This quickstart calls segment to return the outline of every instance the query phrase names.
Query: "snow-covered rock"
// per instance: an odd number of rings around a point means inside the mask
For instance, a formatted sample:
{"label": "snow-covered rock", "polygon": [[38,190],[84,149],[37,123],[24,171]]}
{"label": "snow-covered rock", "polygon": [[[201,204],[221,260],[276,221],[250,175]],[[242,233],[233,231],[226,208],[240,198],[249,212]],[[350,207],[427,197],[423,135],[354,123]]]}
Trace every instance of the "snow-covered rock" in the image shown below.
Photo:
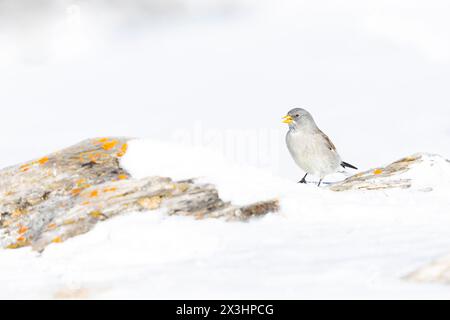
{"label": "snow-covered rock", "polygon": [[413,281],[420,282],[434,282],[439,283],[450,284],[450,254],[440,258],[422,267],[416,271],[408,275],[406,279]]}
{"label": "snow-covered rock", "polygon": [[422,153],[418,153],[408,157],[403,158],[384,167],[380,167],[356,174],[339,183],[333,185],[329,188],[334,191],[355,190],[372,190],[396,188],[410,188],[421,191],[427,192],[432,191],[436,188],[448,188],[450,185],[450,161],[438,155]]}

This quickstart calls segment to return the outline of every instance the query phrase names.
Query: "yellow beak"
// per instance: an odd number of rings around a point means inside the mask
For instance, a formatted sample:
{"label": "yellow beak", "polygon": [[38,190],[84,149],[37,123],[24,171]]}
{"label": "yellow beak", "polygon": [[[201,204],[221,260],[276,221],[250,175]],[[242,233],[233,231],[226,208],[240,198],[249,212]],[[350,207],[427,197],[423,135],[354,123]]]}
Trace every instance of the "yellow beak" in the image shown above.
{"label": "yellow beak", "polygon": [[285,119],[281,122],[289,124],[293,122],[293,118],[289,115],[287,115],[282,118]]}

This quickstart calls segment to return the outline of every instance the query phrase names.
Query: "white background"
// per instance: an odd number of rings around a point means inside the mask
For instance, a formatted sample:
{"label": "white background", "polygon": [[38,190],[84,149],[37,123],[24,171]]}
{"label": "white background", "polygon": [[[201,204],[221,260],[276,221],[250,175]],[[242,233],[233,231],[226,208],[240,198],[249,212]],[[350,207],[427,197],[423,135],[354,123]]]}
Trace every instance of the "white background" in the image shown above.
{"label": "white background", "polygon": [[420,150],[450,156],[449,94],[450,58],[450,9],[448,1],[267,1],[235,0],[207,1],[117,1],[115,7],[104,1],[44,1],[40,2],[3,0],[0,4],[0,102],[2,116],[0,130],[1,166],[12,165],[94,136],[122,135],[174,140],[213,147],[230,159],[243,163],[267,168],[274,173],[296,180],[301,174],[290,158],[284,144],[285,127],[279,120],[291,107],[304,107],[312,113],[320,127],[332,138],[343,159],[364,169],[387,163]]}

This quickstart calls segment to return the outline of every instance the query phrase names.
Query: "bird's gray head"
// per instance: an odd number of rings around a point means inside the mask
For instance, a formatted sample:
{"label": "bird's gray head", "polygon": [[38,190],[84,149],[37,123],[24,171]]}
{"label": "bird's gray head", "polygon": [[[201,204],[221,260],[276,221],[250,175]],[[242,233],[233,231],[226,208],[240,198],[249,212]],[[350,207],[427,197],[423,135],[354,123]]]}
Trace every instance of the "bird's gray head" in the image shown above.
{"label": "bird's gray head", "polygon": [[284,118],[283,116],[283,123],[287,123],[288,124],[290,128],[297,129],[313,129],[317,128],[316,124],[311,115],[307,110],[300,108],[295,108],[291,110],[290,110]]}

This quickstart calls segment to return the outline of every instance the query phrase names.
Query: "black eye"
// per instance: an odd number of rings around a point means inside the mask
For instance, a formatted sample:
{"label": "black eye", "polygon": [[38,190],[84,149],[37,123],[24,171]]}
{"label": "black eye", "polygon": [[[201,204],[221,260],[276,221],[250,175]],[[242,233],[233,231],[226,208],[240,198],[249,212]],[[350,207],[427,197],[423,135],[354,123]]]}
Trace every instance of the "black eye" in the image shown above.
{"label": "black eye", "polygon": [[296,118],[299,117],[299,114],[296,114],[295,116]]}

